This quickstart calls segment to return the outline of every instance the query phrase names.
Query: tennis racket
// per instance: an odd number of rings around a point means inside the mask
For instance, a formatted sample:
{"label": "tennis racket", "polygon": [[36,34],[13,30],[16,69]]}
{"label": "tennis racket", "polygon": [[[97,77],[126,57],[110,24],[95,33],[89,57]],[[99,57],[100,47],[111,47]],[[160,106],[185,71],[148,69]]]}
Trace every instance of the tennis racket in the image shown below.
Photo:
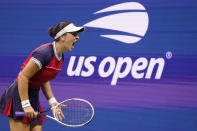
{"label": "tennis racket", "polygon": [[[41,115],[47,116],[46,117],[56,121],[61,124],[65,126],[74,127],[80,127],[85,125],[89,123],[92,119],[94,115],[94,109],[91,103],[86,100],[78,98],[70,98],[72,99],[67,99],[63,101],[54,107],[39,113]],[[46,115],[42,114],[45,112],[47,112],[51,110],[55,110],[55,112],[61,109],[61,111],[64,116],[61,120],[54,116]],[[25,116],[25,113],[23,112],[15,112],[15,116],[18,117]]]}

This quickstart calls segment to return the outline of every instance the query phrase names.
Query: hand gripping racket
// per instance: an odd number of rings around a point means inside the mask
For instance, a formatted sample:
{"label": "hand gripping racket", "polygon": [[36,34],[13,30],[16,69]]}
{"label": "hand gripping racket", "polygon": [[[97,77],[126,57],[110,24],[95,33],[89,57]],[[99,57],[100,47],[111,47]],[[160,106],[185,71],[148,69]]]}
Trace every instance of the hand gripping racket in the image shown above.
{"label": "hand gripping racket", "polygon": [[[94,115],[94,109],[91,103],[86,100],[78,98],[70,98],[72,99],[67,99],[63,101],[54,107],[39,113],[41,115],[43,115],[51,119],[56,121],[61,124],[65,126],[74,127],[78,127],[83,126],[89,123],[92,119]],[[64,118],[60,120],[53,116],[47,115],[42,114],[51,110],[55,110],[55,112],[61,109],[62,112],[64,116]],[[23,112],[16,112],[15,115],[16,117],[25,116],[25,113]]]}

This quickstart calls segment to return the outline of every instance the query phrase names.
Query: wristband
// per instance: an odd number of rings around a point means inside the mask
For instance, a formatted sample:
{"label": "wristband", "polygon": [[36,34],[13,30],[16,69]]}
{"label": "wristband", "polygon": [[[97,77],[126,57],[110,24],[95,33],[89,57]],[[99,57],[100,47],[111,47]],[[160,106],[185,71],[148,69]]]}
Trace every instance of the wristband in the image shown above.
{"label": "wristband", "polygon": [[56,97],[53,97],[48,100],[49,104],[50,105],[58,101],[54,98]]}
{"label": "wristband", "polygon": [[21,102],[22,108],[24,108],[30,106],[31,106],[30,101],[29,100],[25,100]]}

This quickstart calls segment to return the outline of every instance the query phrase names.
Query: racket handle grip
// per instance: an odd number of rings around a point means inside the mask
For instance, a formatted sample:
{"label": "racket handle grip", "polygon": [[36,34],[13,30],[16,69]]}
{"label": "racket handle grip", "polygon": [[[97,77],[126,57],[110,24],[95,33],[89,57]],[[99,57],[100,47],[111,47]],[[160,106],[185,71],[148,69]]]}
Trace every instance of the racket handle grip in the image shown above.
{"label": "racket handle grip", "polygon": [[25,116],[25,112],[15,112],[15,116],[17,117],[21,117]]}

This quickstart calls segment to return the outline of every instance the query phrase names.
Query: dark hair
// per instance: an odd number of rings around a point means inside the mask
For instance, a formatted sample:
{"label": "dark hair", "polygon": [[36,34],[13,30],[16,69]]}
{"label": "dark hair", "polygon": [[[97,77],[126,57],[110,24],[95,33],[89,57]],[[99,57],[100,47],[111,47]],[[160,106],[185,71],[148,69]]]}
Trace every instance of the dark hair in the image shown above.
{"label": "dark hair", "polygon": [[[72,22],[63,22],[59,23],[54,29],[54,27],[50,27],[48,30],[49,37],[50,35],[53,39],[54,38],[58,32],[71,23]],[[59,38],[58,38],[54,41],[59,41]]]}

